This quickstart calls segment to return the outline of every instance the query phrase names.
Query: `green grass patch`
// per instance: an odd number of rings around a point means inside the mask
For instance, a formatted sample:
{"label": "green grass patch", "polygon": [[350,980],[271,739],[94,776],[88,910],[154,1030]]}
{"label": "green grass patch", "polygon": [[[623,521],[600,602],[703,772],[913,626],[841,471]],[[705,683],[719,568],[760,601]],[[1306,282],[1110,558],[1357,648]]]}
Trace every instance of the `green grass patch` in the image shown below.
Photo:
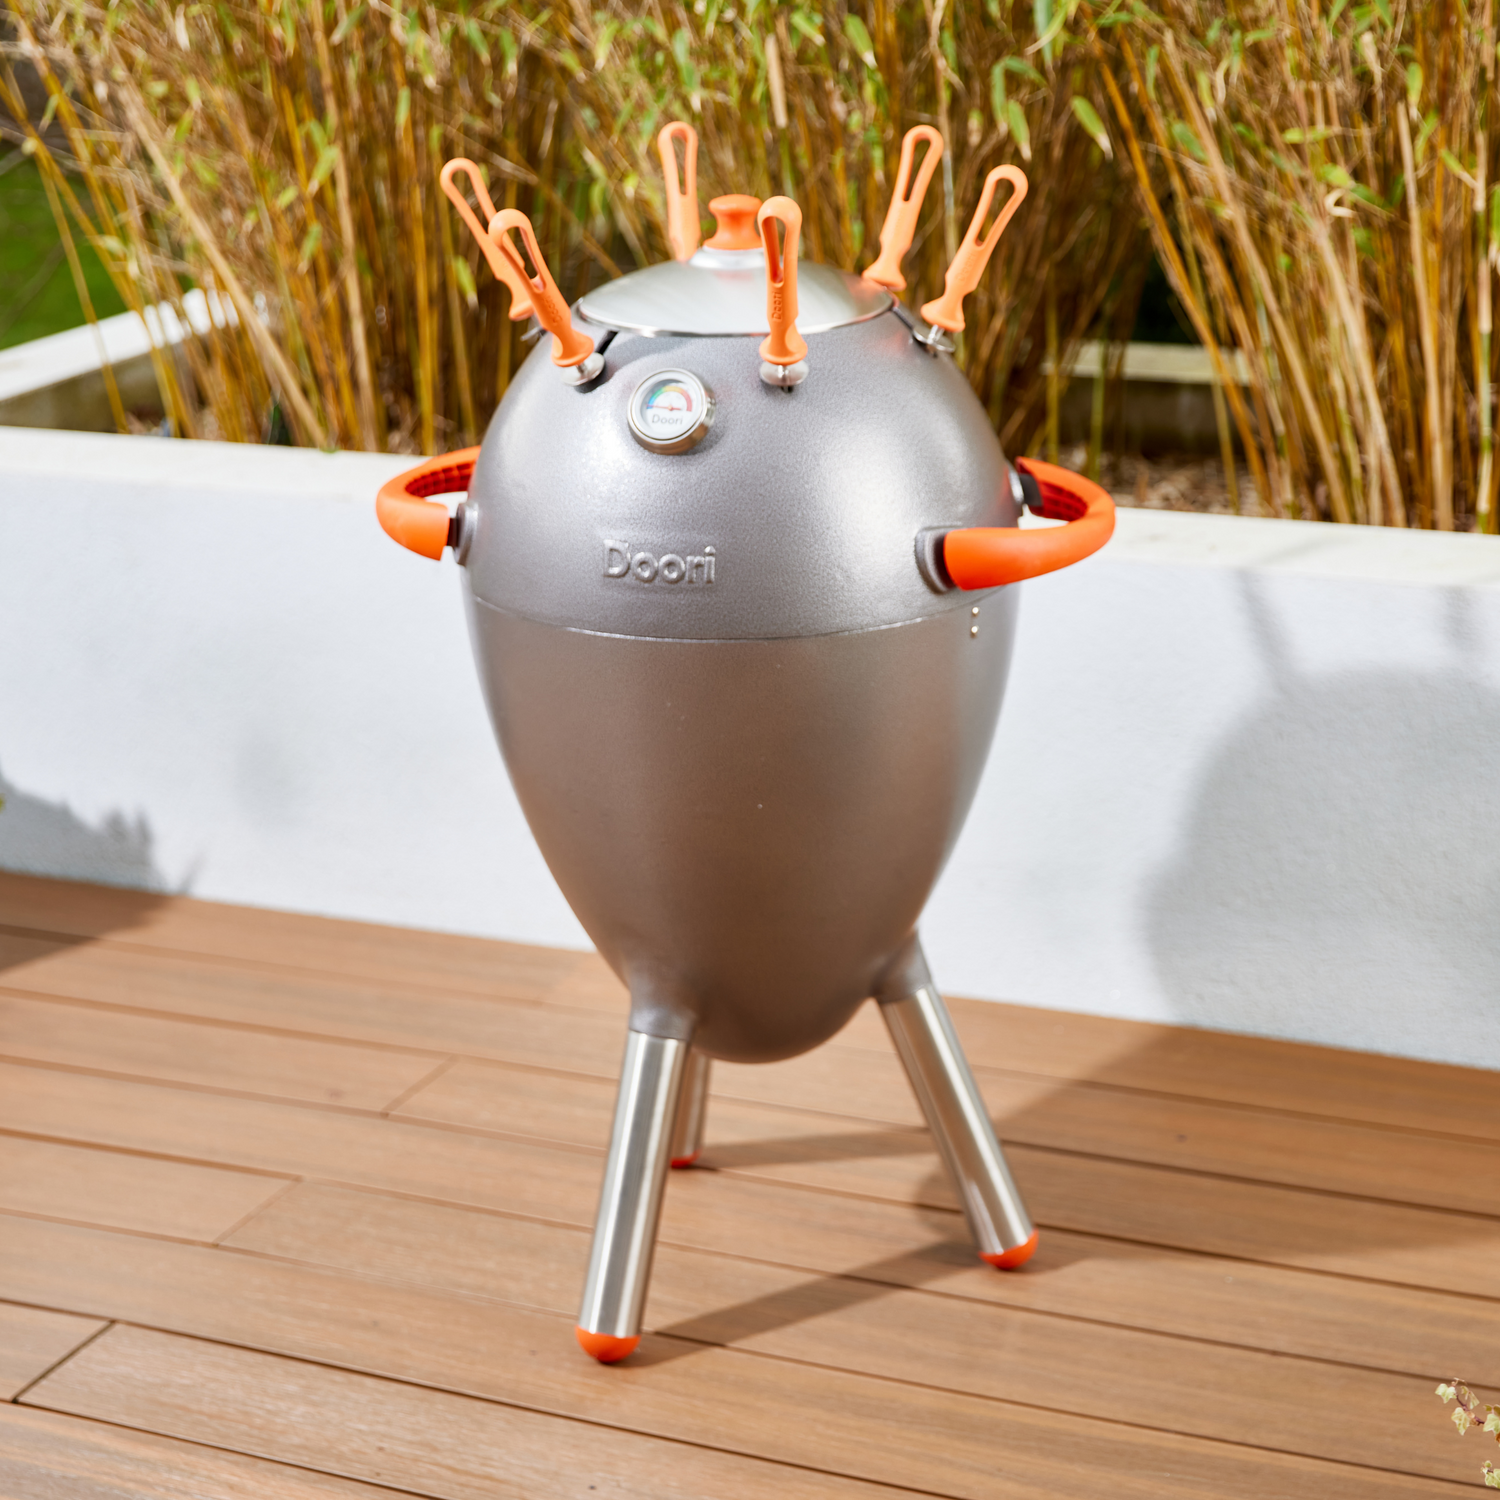
{"label": "green grass patch", "polygon": [[[0,156],[0,350],[83,324],[84,315],[36,163],[16,150]],[[104,318],[126,310],[97,255],[74,234],[96,316]]]}

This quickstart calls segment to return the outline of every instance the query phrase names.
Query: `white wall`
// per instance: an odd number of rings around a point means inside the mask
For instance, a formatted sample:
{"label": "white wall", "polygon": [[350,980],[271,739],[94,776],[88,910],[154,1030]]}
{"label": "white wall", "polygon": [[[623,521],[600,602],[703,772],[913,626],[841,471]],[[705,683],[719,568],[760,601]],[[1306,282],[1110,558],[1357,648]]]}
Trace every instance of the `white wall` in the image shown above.
{"label": "white wall", "polygon": [[[1013,683],[978,803],[923,924],[933,968],[950,991],[1067,1009],[1212,1026],[1500,1068],[1500,540],[1125,511],[1114,543],[1088,564],[1026,585]],[[196,896],[562,944],[586,941],[548,876],[503,775],[472,675],[454,564],[428,565],[388,543],[373,521],[371,496],[404,460],[0,428],[0,867],[191,891]]]}

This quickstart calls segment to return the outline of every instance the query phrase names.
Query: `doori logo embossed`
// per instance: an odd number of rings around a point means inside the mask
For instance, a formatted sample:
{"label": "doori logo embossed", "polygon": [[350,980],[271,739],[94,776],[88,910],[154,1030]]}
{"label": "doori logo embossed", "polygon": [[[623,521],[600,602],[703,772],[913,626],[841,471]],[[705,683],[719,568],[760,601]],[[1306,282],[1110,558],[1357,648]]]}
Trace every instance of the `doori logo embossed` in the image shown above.
{"label": "doori logo embossed", "polygon": [[707,586],[714,583],[717,552],[714,546],[705,546],[701,554],[678,553],[670,551],[658,554],[645,550],[632,550],[630,543],[614,540],[604,540],[603,577],[614,579],[632,579],[644,584],[663,583]]}

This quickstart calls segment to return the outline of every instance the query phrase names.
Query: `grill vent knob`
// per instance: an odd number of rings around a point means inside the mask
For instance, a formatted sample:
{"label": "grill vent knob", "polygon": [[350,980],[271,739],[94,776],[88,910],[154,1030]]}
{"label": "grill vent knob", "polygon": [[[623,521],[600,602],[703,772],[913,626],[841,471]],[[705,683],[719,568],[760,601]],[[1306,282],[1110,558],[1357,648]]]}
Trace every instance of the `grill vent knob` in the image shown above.
{"label": "grill vent knob", "polygon": [[749,194],[728,194],[710,200],[709,207],[717,223],[717,232],[705,242],[706,248],[725,250],[752,250],[761,248],[762,241],[755,221],[762,201]]}

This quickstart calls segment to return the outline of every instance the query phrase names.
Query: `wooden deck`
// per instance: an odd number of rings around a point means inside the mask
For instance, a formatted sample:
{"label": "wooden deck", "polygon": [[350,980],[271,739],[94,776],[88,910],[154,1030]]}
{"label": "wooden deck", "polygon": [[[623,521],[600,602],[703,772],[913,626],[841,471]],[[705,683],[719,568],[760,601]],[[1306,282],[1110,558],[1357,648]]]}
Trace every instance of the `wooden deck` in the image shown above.
{"label": "wooden deck", "polygon": [[0,1497],[10,1500],[392,1500],[393,1495],[644,1500],[894,1500],[899,1496],[1392,1500],[1476,1489],[1485,1444],[1457,1437],[1432,1391],[1447,1376],[1500,1388],[1500,1078],[1491,1073],[974,1002],[954,1003],[955,1018],[1043,1237],[1026,1270],[1003,1275],[978,1264],[878,1020],[867,1008],[832,1045],[787,1065],[716,1069],[704,1166],[672,1175],[644,1345],[625,1367],[597,1367],[571,1337],[624,1028],[623,992],[595,957],[0,875]]}

